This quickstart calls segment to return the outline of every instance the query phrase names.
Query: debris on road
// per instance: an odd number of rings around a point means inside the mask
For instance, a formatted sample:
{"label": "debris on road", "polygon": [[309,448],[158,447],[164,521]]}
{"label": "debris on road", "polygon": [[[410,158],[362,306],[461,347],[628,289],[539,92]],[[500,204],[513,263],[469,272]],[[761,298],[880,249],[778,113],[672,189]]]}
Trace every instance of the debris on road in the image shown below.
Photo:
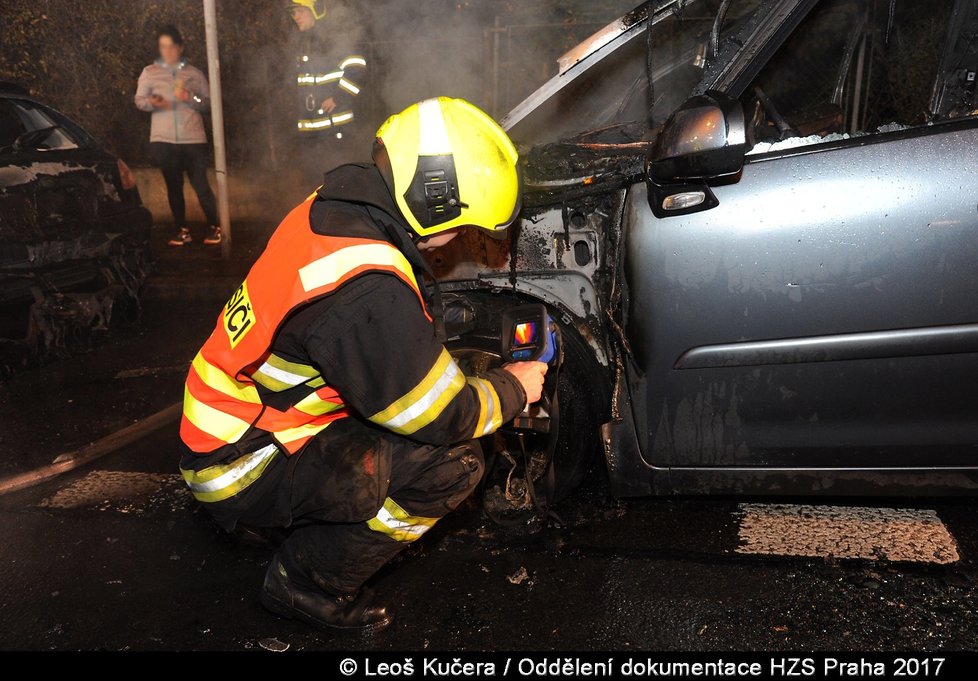
{"label": "debris on road", "polygon": [[259,641],[259,646],[262,648],[271,652],[285,652],[289,650],[290,644],[279,640],[275,638],[266,638]]}
{"label": "debris on road", "polygon": [[38,506],[45,508],[66,510],[75,509],[86,509],[141,514],[148,507],[170,503],[173,507],[182,507],[188,503],[185,498],[182,480],[179,475],[120,471],[97,470],[89,473],[41,501]]}
{"label": "debris on road", "polygon": [[739,553],[810,557],[879,560],[949,564],[960,560],[955,541],[934,510],[913,509],[774,504],[740,504],[741,517],[739,533],[741,545],[735,550]]}

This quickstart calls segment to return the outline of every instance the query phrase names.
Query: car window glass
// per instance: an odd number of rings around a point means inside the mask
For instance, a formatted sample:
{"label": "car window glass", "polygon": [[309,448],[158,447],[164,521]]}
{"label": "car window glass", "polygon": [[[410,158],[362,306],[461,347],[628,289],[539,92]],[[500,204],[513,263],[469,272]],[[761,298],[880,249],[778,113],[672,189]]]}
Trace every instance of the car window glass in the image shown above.
{"label": "car window glass", "polygon": [[41,151],[72,149],[78,148],[79,144],[71,135],[69,131],[61,126],[60,122],[56,120],[41,108],[26,100],[11,100],[13,112],[17,115],[26,132],[37,131],[44,129],[54,128],[49,134],[39,140],[33,145],[33,149]]}
{"label": "car window glass", "polygon": [[888,132],[926,123],[931,117],[929,111],[952,0],[934,0],[924,3],[907,0],[826,0],[813,9],[760,74],[743,98],[753,154],[883,132]]}
{"label": "car window glass", "polygon": [[[887,11],[879,11],[882,7],[875,7],[866,41],[867,67],[861,89],[852,88],[849,99],[856,100],[860,92],[863,97],[862,106],[850,112],[849,128],[853,132],[871,132],[884,128],[921,125],[932,119],[930,108],[945,41],[948,22],[955,0],[929,0],[925,2],[902,0],[886,6]],[[860,76],[855,70],[850,79],[855,80]]]}
{"label": "car window glass", "polygon": [[864,13],[861,0],[828,0],[814,8],[762,70],[743,98],[749,131],[749,143],[765,151],[770,144],[792,140],[805,140],[809,143],[825,136],[844,134],[844,83],[847,62],[851,60],[855,42],[862,29],[860,23]]}
{"label": "car window glass", "polygon": [[10,101],[5,99],[0,99],[0,150],[9,150],[13,145],[17,138],[27,131],[25,127]]}
{"label": "car window glass", "polygon": [[978,100],[975,95],[978,82],[978,4],[965,0],[958,0],[948,11],[946,39],[943,45],[936,46],[943,49],[938,70],[938,76],[931,104],[932,111],[936,119],[950,119],[978,115]]}

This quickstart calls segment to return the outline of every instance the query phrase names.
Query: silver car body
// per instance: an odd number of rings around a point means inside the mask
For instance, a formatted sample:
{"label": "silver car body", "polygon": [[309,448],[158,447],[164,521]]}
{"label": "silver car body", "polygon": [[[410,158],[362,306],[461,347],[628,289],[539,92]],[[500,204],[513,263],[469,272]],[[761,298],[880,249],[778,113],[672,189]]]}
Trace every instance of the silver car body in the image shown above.
{"label": "silver car body", "polygon": [[[667,492],[943,493],[974,490],[978,456],[978,420],[970,387],[978,380],[978,119],[967,117],[824,141],[757,147],[735,179],[711,186],[719,206],[682,216],[655,217],[634,144],[607,145],[608,155],[625,154],[616,163],[528,179],[528,206],[515,244],[501,244],[474,237],[435,263],[446,290],[459,295],[479,289],[545,301],[587,341],[608,381],[608,422],[601,432],[614,491],[630,495]],[[717,51],[692,94],[718,90],[739,98],[756,73],[817,3],[812,0],[769,0],[745,21],[737,40],[707,46]],[[510,114],[503,124],[514,127],[592,68],[686,3],[660,2],[655,10],[636,10],[563,57],[558,74]],[[582,144],[582,153],[600,153],[601,144]],[[474,248],[483,255],[474,259],[462,255]],[[636,142],[647,149],[651,136]]]}

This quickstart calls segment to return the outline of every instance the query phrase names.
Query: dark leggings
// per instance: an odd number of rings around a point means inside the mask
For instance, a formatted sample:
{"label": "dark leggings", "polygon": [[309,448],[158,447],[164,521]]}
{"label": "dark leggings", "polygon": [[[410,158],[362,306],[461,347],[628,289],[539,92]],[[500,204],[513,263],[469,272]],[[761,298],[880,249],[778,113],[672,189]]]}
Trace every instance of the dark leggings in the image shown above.
{"label": "dark leggings", "polygon": [[150,145],[153,160],[162,172],[167,189],[168,200],[176,227],[185,227],[186,213],[183,189],[184,173],[186,173],[198,199],[209,225],[218,225],[218,219],[215,198],[207,177],[208,157],[208,145],[203,143],[199,144],[177,144],[154,142]]}

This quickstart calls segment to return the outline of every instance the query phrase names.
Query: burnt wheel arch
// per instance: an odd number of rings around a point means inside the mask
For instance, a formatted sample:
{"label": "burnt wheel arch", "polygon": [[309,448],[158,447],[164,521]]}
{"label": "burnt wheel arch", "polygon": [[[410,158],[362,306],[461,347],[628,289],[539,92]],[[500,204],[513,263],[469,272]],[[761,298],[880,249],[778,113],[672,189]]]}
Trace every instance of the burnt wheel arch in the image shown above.
{"label": "burnt wheel arch", "polygon": [[[559,376],[560,432],[554,457],[555,471],[554,502],[559,501],[571,493],[589,471],[601,449],[600,426],[607,420],[610,409],[610,377],[582,336],[568,321],[569,316],[551,307],[551,311],[560,326],[564,340],[564,362]],[[474,313],[474,318],[465,332],[449,339],[446,345],[453,354],[476,351],[491,357],[481,366],[464,368],[478,372],[498,366],[500,347],[500,319],[503,310],[511,306],[543,302],[532,298],[508,293],[473,292],[452,293],[446,296],[446,304],[463,299]],[[497,441],[488,439],[490,445]]]}

